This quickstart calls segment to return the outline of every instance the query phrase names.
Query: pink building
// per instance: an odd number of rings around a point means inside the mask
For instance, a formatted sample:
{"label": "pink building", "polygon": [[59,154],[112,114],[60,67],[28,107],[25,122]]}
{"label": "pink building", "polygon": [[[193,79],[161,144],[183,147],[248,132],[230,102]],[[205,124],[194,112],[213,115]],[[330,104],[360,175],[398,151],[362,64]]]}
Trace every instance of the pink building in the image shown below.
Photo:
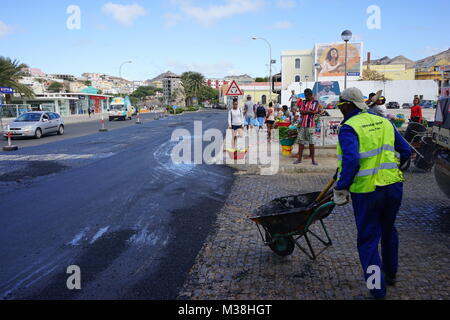
{"label": "pink building", "polygon": [[28,72],[31,76],[36,77],[45,77],[46,75],[41,69],[35,68],[25,68],[22,70]]}

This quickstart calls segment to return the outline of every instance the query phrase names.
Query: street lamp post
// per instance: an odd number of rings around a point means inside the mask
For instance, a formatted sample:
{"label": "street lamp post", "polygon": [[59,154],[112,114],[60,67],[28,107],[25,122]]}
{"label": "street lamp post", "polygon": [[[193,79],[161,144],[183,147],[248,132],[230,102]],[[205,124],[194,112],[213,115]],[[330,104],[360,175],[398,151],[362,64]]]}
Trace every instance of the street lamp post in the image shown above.
{"label": "street lamp post", "polygon": [[309,76],[306,75],[305,78],[306,85],[306,89],[308,89],[308,84]]}
{"label": "street lamp post", "polygon": [[352,38],[352,32],[349,30],[344,30],[341,35],[342,39],[345,43],[345,77],[344,88],[347,89],[347,70],[348,52],[348,43]]}
{"label": "street lamp post", "polygon": [[318,82],[318,79],[319,73],[321,69],[321,65],[318,63],[316,63],[315,66],[315,71],[316,69],[315,76],[315,81]]}
{"label": "street lamp post", "polygon": [[270,63],[269,61],[270,70],[270,74],[269,83],[270,87],[269,96],[270,102],[272,102],[272,66],[273,62],[272,57],[272,49],[271,45],[268,40],[264,39],[266,38],[261,38],[253,37],[252,40],[262,40],[266,42],[269,47]]}

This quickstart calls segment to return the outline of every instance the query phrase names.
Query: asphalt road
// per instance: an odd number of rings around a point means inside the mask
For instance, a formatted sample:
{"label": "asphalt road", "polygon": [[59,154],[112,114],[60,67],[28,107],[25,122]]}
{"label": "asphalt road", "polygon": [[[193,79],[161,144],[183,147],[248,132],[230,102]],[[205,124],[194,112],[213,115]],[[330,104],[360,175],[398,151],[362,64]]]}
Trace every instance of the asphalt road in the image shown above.
{"label": "asphalt road", "polygon": [[[233,180],[232,170],[224,166],[188,165],[174,165],[169,156],[175,143],[170,141],[173,129],[183,128],[193,132],[193,120],[203,120],[203,131],[211,128],[226,129],[226,114],[222,112],[202,112],[163,119],[158,121],[145,121],[143,125],[128,126],[105,133],[99,133],[73,138],[52,142],[49,137],[46,144],[24,148],[13,154],[0,152],[0,269],[0,299],[174,299],[206,238],[213,228],[217,213],[225,201]],[[77,265],[81,270],[81,290],[68,290],[66,284],[68,278],[67,267]]]}

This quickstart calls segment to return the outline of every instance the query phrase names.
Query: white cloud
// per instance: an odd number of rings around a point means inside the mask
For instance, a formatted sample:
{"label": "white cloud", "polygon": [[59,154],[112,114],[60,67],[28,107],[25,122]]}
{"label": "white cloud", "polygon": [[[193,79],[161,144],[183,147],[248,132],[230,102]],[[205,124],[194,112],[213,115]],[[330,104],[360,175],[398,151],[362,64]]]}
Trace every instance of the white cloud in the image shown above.
{"label": "white cloud", "polygon": [[175,0],[171,2],[178,6],[183,16],[192,18],[202,25],[210,25],[222,19],[225,19],[233,16],[251,12],[255,12],[265,5],[265,0],[226,0],[225,3],[218,5],[212,5],[205,7],[198,6],[192,4],[192,1],[188,0]]}
{"label": "white cloud", "polygon": [[292,0],[277,0],[277,4],[276,2],[277,7],[284,9],[289,9],[293,8],[297,5],[296,1]]}
{"label": "white cloud", "polygon": [[295,25],[293,23],[286,21],[280,21],[275,23],[270,27],[273,29],[290,29],[294,27]]}
{"label": "white cloud", "polygon": [[117,4],[109,2],[102,7],[102,11],[107,14],[111,14],[114,20],[124,25],[132,25],[137,18],[141,16],[145,16],[147,13],[145,9],[141,6],[135,3],[131,5],[125,5]]}
{"label": "white cloud", "polygon": [[12,33],[13,30],[11,26],[9,26],[3,22],[1,20],[0,23],[0,38],[1,38]]}

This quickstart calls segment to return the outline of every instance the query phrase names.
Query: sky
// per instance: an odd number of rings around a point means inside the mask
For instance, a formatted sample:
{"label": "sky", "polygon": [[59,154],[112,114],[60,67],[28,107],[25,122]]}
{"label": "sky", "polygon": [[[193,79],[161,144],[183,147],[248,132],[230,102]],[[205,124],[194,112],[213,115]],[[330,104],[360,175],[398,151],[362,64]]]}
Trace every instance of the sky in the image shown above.
{"label": "sky", "polygon": [[312,49],[315,43],[341,42],[341,31],[348,29],[354,33],[353,41],[364,43],[364,60],[368,52],[372,52],[372,58],[391,57],[403,55],[412,60],[418,60],[450,48],[450,34],[448,30],[448,15],[450,11],[450,0],[369,0],[150,0],[69,0],[0,0],[0,55],[13,58],[50,74],[71,74],[78,76],[85,72],[93,72],[119,76],[119,67],[123,62],[132,61],[122,67],[122,76],[131,80],[147,80],[169,70],[173,72],[196,71],[203,73],[207,78],[219,78],[229,75],[248,74],[254,77],[268,76],[269,49],[267,44],[262,40],[253,41],[252,37],[266,38],[272,46],[272,57],[278,61],[273,72],[281,71],[280,58],[282,51]]}

